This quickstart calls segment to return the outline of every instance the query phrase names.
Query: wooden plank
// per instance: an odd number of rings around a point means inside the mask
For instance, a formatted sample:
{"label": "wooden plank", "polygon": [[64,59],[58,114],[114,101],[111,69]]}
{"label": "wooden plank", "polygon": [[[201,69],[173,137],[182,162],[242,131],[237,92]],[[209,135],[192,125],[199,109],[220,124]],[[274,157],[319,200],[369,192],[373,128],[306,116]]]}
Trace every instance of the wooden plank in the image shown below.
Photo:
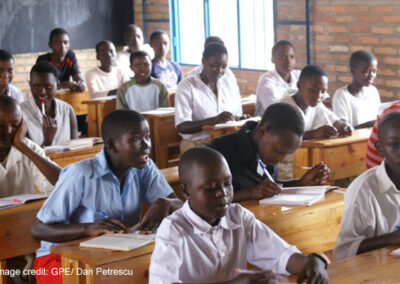
{"label": "wooden plank", "polygon": [[70,164],[80,161],[84,159],[91,158],[101,151],[103,144],[98,144],[100,145],[95,145],[91,147],[87,147],[85,148],[67,151],[63,152],[49,153],[47,155],[51,160],[58,164],[62,168]]}
{"label": "wooden plank", "polygon": [[81,102],[89,100],[89,94],[87,89],[82,92],[73,91],[67,90],[63,90],[57,91],[55,96],[56,98],[64,101],[71,105],[76,115],[83,115],[88,114],[88,110],[86,105]]}
{"label": "wooden plank", "polygon": [[116,109],[116,96],[111,96],[89,100],[84,101],[81,103],[88,106],[88,133],[89,137],[101,137],[101,124],[104,116]]}

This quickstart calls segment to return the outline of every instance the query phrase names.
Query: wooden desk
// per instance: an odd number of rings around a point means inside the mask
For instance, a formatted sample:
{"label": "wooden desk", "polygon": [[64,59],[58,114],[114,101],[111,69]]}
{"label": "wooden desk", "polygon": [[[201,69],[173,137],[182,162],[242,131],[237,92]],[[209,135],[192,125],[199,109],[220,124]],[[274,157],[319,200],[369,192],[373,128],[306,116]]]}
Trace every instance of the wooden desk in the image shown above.
{"label": "wooden desk", "polygon": [[73,91],[67,90],[61,90],[56,92],[56,98],[64,101],[70,104],[73,108],[76,115],[84,115],[88,114],[88,110],[86,105],[82,104],[83,101],[85,101],[89,100],[89,94],[87,89],[86,89],[82,92]]}
{"label": "wooden desk", "polygon": [[352,136],[345,138],[338,138],[318,140],[307,140],[303,141],[301,147],[294,152],[293,157],[293,174],[294,178],[299,178],[306,172],[301,168],[304,166],[313,166],[322,161],[326,163],[331,170],[329,180],[335,180],[355,176],[360,174],[366,170],[365,162],[367,143],[369,137],[372,129],[370,128],[355,130]]}
{"label": "wooden desk", "polygon": [[89,137],[101,137],[101,124],[104,116],[116,109],[116,96],[108,96],[105,97],[88,100],[83,101],[82,104],[86,106],[87,110],[88,134]]}
{"label": "wooden desk", "polygon": [[[37,213],[43,204],[44,200],[35,201],[29,202],[23,205],[2,210],[0,210],[0,270],[6,269],[6,259],[7,259],[23,255],[33,253],[39,248],[40,244],[30,235],[30,229],[36,218]],[[7,276],[0,276],[0,283],[7,283]]]}
{"label": "wooden desk", "polygon": [[49,153],[47,155],[51,160],[58,164],[62,168],[68,165],[82,160],[85,159],[94,157],[97,153],[101,151],[103,144],[99,144],[94,146],[80,149],[67,151],[63,152]]}
{"label": "wooden desk", "polygon": [[228,124],[233,122],[228,122],[227,125],[223,126],[209,125],[204,125],[202,129],[209,132],[210,140],[212,140],[221,136],[233,133],[239,131],[247,120],[253,120],[257,122],[258,122],[262,119],[259,117],[253,117],[246,120],[238,121],[232,123],[239,123],[236,125],[230,125]]}
{"label": "wooden desk", "polygon": [[298,249],[304,253],[318,252],[322,252],[333,249],[340,227],[344,202],[343,194],[332,192],[328,192],[322,200],[309,207],[303,206],[294,207],[288,210],[281,206],[277,206],[259,205],[258,201],[248,201],[239,203],[254,213],[256,218],[270,227],[276,233],[290,244],[296,245]]}
{"label": "wooden desk", "polygon": [[[400,246],[389,246],[387,247],[372,251],[342,260],[332,262],[328,268],[328,276],[329,274],[331,284],[338,284],[377,283],[400,283],[400,257],[391,255],[389,253]],[[297,277],[294,275],[286,278],[280,278],[281,283],[288,282],[295,283]]]}

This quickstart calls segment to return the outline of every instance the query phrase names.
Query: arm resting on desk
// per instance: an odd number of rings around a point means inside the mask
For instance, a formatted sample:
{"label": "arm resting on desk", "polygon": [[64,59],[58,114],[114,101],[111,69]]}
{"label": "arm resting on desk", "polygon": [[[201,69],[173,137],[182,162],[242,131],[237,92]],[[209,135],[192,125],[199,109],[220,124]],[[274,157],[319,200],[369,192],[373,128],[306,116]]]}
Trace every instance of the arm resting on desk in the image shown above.
{"label": "arm resting on desk", "polygon": [[214,125],[220,123],[224,123],[232,120],[236,120],[235,116],[229,112],[223,112],[218,115],[217,116],[201,120],[193,121],[187,121],[183,122],[176,126],[176,127],[178,131],[179,132],[183,134],[191,134],[196,133],[202,131],[202,127],[206,125]]}
{"label": "arm resting on desk", "polygon": [[[308,279],[308,283],[329,283],[329,278],[326,271],[327,262],[323,262],[320,258],[315,256],[312,254],[307,256],[299,253],[295,253],[290,256],[287,265],[286,270],[291,273],[299,275],[298,280],[297,278],[297,283],[303,283],[303,280]],[[318,282],[312,282],[316,280]]]}
{"label": "arm resting on desk", "polygon": [[390,245],[398,245],[400,242],[400,230],[396,230],[396,231],[382,235],[365,239],[361,242],[359,247],[357,251],[357,254],[359,254],[373,250],[384,247]]}

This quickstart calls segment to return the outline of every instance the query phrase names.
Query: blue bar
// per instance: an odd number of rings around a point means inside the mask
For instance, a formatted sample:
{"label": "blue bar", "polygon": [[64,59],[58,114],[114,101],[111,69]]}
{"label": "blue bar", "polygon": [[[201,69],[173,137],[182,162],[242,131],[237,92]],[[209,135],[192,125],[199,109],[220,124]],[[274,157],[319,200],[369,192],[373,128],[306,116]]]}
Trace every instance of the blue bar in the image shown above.
{"label": "blue bar", "polygon": [[146,27],[146,18],[145,14],[146,16],[145,9],[145,0],[142,0],[142,11],[143,27],[143,34],[144,42],[147,37],[146,34],[147,34]]}
{"label": "blue bar", "polygon": [[307,63],[309,66],[310,62],[310,25],[310,11],[309,0],[306,0],[305,6],[306,18],[306,41],[307,59]]}
{"label": "blue bar", "polygon": [[209,0],[205,0],[203,1],[204,13],[204,23],[205,35],[205,39],[209,37],[210,35],[210,17],[209,12],[210,14],[209,4]]}
{"label": "blue bar", "polygon": [[238,42],[238,67],[241,68],[242,66],[242,57],[241,40],[241,33],[240,16],[240,0],[237,0],[237,24]]}

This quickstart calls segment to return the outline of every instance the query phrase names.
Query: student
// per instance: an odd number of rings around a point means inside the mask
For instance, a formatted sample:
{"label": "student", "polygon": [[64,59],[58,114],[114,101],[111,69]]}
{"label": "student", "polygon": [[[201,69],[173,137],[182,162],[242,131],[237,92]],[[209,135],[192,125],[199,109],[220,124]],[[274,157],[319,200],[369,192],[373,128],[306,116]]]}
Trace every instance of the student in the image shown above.
{"label": "student", "polygon": [[207,131],[203,131],[202,127],[206,125],[212,125],[242,118],[242,111],[241,98],[237,86],[233,86],[226,80],[220,80],[225,72],[227,65],[228,55],[226,47],[217,43],[213,43],[206,46],[202,59],[203,68],[201,73],[184,79],[179,85],[175,95],[175,126],[183,139],[180,145],[181,153],[194,146],[205,146],[209,141],[209,137]]}
{"label": "student", "polygon": [[[284,103],[276,103],[269,106],[266,110],[260,123],[252,121],[246,122],[240,131],[214,139],[208,146],[218,151],[224,156],[228,163],[232,176],[232,184],[235,192],[233,200],[235,202],[252,199],[260,199],[272,196],[281,192],[280,186],[275,183],[275,181],[286,186],[301,186],[325,184],[328,174],[326,165],[322,162],[316,165],[299,179],[283,182],[277,180],[277,163],[283,161],[286,156],[292,154],[301,144],[304,131],[304,120],[301,112],[297,107]],[[269,180],[258,164],[259,160],[264,164],[274,181]]]}
{"label": "student", "polygon": [[[86,86],[80,73],[76,57],[74,53],[70,48],[70,41],[68,33],[64,29],[60,28],[57,28],[52,30],[49,37],[49,41],[48,45],[52,51],[52,52],[42,55],[38,57],[36,63],[43,62],[41,61],[49,62],[57,68],[59,72],[59,88],[67,88],[74,91],[78,91],[83,92]],[[73,82],[69,81],[72,76]]]}
{"label": "student", "polygon": [[297,84],[298,90],[294,95],[285,97],[280,100],[283,102],[288,103],[299,107],[304,115],[305,123],[305,132],[303,138],[304,140],[313,139],[323,139],[338,135],[341,136],[347,136],[352,134],[352,128],[348,121],[340,119],[331,111],[324,106],[321,102],[322,98],[328,89],[328,78],[326,72],[318,66],[314,65],[310,65],[303,68],[300,75],[299,80]]}
{"label": "student", "polygon": [[24,99],[20,90],[15,86],[11,83],[13,79],[14,73],[14,59],[11,53],[5,50],[0,49],[0,95],[4,95],[13,97],[18,103],[22,103]]}
{"label": "student", "polygon": [[275,70],[265,72],[259,79],[256,94],[256,107],[255,116],[262,116],[266,108],[273,103],[278,101],[284,97],[288,92],[292,93],[297,91],[297,83],[301,71],[295,68],[296,62],[295,49],[291,42],[284,40],[280,40],[272,47],[272,61],[275,66]]}
{"label": "student", "polygon": [[140,112],[151,110],[161,107],[169,107],[168,93],[166,87],[161,81],[150,76],[151,68],[151,61],[149,55],[142,51],[136,51],[131,54],[131,67],[135,74],[135,76],[129,81],[120,86],[117,92],[116,109],[131,109]]}
{"label": "student", "polygon": [[[229,84],[233,86],[237,86],[237,81],[235,76],[231,69],[227,65],[225,73],[221,76],[220,80],[228,80]],[[216,36],[210,36],[205,40],[204,45],[204,50],[208,44],[214,43],[218,43],[222,45],[225,45],[223,40],[220,37]],[[188,77],[191,76],[201,73],[203,69],[203,65],[202,64],[198,66],[197,66],[191,70],[188,74]]]}
{"label": "student", "polygon": [[52,189],[57,180],[61,169],[46,156],[43,150],[33,142],[25,137],[25,128],[22,121],[22,116],[20,107],[16,101],[11,97],[7,96],[0,96],[0,197],[4,197],[27,193],[36,193],[35,186],[38,192],[45,193],[49,193]]}
{"label": "student", "polygon": [[341,259],[389,245],[396,245],[400,244],[400,231],[396,228],[400,223],[400,197],[399,193],[400,183],[400,165],[399,161],[400,129],[400,112],[396,111],[385,115],[380,122],[378,128],[378,140],[376,144],[376,148],[381,155],[385,158],[384,162],[380,165],[368,170],[355,179],[346,191],[344,196],[345,202],[342,221],[340,230],[333,253],[336,259]]}
{"label": "student", "polygon": [[[102,123],[102,134],[105,146],[102,151],[93,158],[89,159],[67,166],[62,172],[54,190],[37,214],[37,219],[31,230],[32,235],[36,238],[41,240],[41,247],[36,251],[37,257],[34,265],[35,269],[45,268],[50,272],[52,268],[61,266],[61,259],[59,255],[50,254],[49,248],[57,243],[64,242],[86,237],[93,237],[106,233],[125,232],[132,226],[139,222],[143,201],[152,204],[142,219],[137,229],[147,231],[154,231],[163,218],[181,206],[182,202],[177,198],[163,176],[149,156],[151,146],[150,135],[148,124],[144,117],[135,111],[127,110],[118,110],[107,114]],[[37,276],[37,283],[61,283],[61,276],[51,275]]]}
{"label": "student", "polygon": [[[328,283],[328,277],[325,269],[327,265],[321,256],[314,254],[306,256],[300,253],[296,246],[291,246],[273,232],[269,227],[257,220],[251,212],[237,204],[231,204],[233,194],[232,179],[227,163],[221,154],[209,148],[197,147],[189,150],[182,155],[179,164],[179,174],[181,187],[187,199],[182,208],[163,220],[157,232],[156,243],[152,256],[149,273],[149,283],[252,283],[243,281],[260,280],[264,277],[274,280],[275,276],[270,270],[280,274],[299,274],[298,283],[303,283],[304,278],[309,278],[309,283]],[[243,274],[235,278],[235,268],[246,269],[248,262],[262,270],[255,275]]]}
{"label": "student", "polygon": [[382,117],[391,112],[396,111],[400,111],[400,101],[396,101],[384,109],[375,122],[370,136],[368,141],[367,144],[366,165],[367,169],[371,168],[375,166],[380,165],[384,158],[377,150],[375,147],[375,145],[378,139],[377,135],[377,131],[378,125]]}
{"label": "student", "polygon": [[21,104],[24,120],[27,125],[28,131],[27,130],[28,137],[36,143],[42,146],[59,145],[69,140],[78,138],[76,117],[72,107],[67,103],[55,98],[57,87],[57,83],[58,73],[56,68],[51,64],[47,62],[39,62],[33,66],[30,72],[30,79],[29,83],[32,95],[33,96]]}
{"label": "student", "polygon": [[134,76],[134,71],[130,67],[131,65],[130,56],[133,52],[138,51],[144,51],[149,55],[150,59],[154,59],[154,50],[148,44],[144,44],[143,34],[141,29],[137,25],[131,24],[126,27],[124,33],[124,39],[126,46],[124,46],[122,50],[117,53],[117,64],[130,79]]}
{"label": "student", "polygon": [[375,86],[372,85],[377,73],[377,61],[375,57],[371,52],[364,50],[360,50],[355,52],[351,55],[349,63],[352,76],[352,83],[338,89],[334,94],[332,102],[333,112],[340,118],[346,120],[355,128],[372,127],[379,113],[379,109],[378,108],[381,103],[380,97],[378,91]]}
{"label": "student", "polygon": [[176,90],[178,84],[182,79],[182,73],[181,68],[178,64],[167,59],[166,57],[169,51],[170,43],[168,35],[165,31],[161,30],[157,30],[151,34],[150,39],[150,44],[154,51],[155,55],[152,61],[152,69],[151,76],[159,79],[164,83],[168,90]]}
{"label": "student", "polygon": [[112,42],[105,40],[100,42],[96,46],[96,57],[100,62],[100,66],[87,71],[86,76],[86,82],[88,86],[89,95],[91,99],[104,96],[111,95],[115,95],[118,88],[125,82],[129,81],[129,77],[118,67],[116,65],[116,53],[114,45]]}

